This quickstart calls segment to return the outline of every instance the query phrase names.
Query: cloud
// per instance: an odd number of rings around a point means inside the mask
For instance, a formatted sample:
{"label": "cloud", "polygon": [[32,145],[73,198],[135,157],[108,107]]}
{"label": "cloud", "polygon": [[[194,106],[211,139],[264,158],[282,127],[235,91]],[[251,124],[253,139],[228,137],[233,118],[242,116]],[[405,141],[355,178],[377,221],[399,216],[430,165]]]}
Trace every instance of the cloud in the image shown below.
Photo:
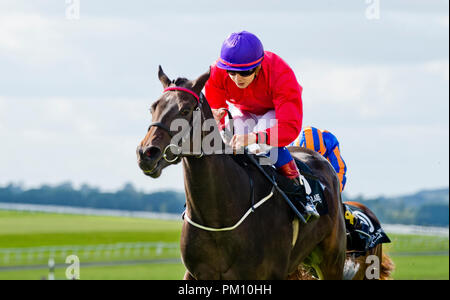
{"label": "cloud", "polygon": [[[339,127],[337,131],[340,142],[342,156],[348,166],[348,183],[346,187],[346,192],[353,196],[363,192],[365,196],[373,197],[383,195],[398,195],[408,193],[429,187],[448,186],[449,176],[449,150],[448,127],[436,125],[412,124],[387,125],[381,124],[376,127],[353,126]],[[434,176],[427,176],[423,174],[434,174]]]}
{"label": "cloud", "polygon": [[[5,0],[0,2],[0,134],[5,142],[0,149],[0,164],[5,172],[0,172],[0,182],[24,181],[30,184],[53,183],[70,180],[76,183],[88,182],[108,189],[119,188],[128,180],[147,190],[176,187],[183,190],[183,179],[180,165],[168,168],[160,179],[152,180],[142,175],[136,164],[135,149],[150,123],[149,106],[160,94],[162,88],[156,77],[157,65],[161,64],[172,79],[178,76],[195,77],[217,58],[223,39],[230,33],[244,28],[259,34],[267,49],[279,54],[293,67],[304,90],[304,124],[329,129],[338,135],[350,167],[349,192],[376,193],[379,189],[373,182],[381,182],[386,193],[396,191],[398,186],[409,192],[413,185],[413,167],[432,154],[431,162],[424,164],[423,172],[438,173],[439,185],[448,173],[444,156],[448,154],[448,101],[449,87],[448,36],[448,1],[393,1],[382,1],[380,20],[371,22],[365,18],[366,2],[358,0],[342,3],[334,1],[292,1],[283,6],[279,1],[235,1],[223,3],[200,0],[195,5],[179,0],[170,2],[136,1],[132,3],[105,1],[81,1],[81,20],[68,22],[65,17],[66,2]],[[401,174],[407,178],[396,184],[389,174]]]}
{"label": "cloud", "polygon": [[118,189],[126,182],[132,182],[142,190],[183,189],[183,177],[181,166],[171,167],[164,171],[163,176],[157,180],[151,180],[140,171],[137,165],[135,150],[138,144],[143,137],[150,122],[148,110],[148,101],[144,99],[116,99],[112,100],[49,98],[48,99],[0,98],[0,135],[3,141],[0,150],[0,164],[5,172],[0,172],[0,184],[5,184],[11,181],[26,181],[27,187],[45,183],[55,184],[69,180],[78,185],[88,182],[108,190]]}
{"label": "cloud", "polygon": [[448,16],[443,16],[437,17],[437,23],[439,24],[446,29],[449,29],[449,16],[447,15]]}
{"label": "cloud", "polygon": [[[372,64],[351,65],[327,61],[308,60],[295,62],[292,64],[298,79],[304,90],[305,117],[309,120],[308,114],[312,115],[314,120],[333,120],[345,123],[352,121],[364,122],[374,125],[381,121],[386,122],[400,124],[407,122],[439,122],[447,119],[445,109],[448,105],[448,72],[449,64],[448,60],[421,62],[413,64],[376,65]],[[440,116],[427,120],[424,116]]]}
{"label": "cloud", "polygon": [[[362,192],[367,196],[372,196],[407,193],[426,187],[444,186],[448,184],[449,118],[448,60],[432,60],[423,62],[398,64],[350,64],[328,60],[298,60],[291,63],[299,81],[304,89],[303,99],[304,109],[304,126],[310,125],[329,130],[337,136],[341,146],[341,152],[348,166],[348,183],[346,190],[351,195],[356,195]],[[417,166],[420,165],[420,172],[441,175],[424,178],[417,174]]]}
{"label": "cloud", "polygon": [[1,14],[0,19],[0,55],[7,56],[15,60],[19,60],[23,63],[46,64],[50,63],[61,58],[67,48],[61,42],[64,38],[64,34],[59,30],[54,21],[37,13],[13,13],[9,14]]}
{"label": "cloud", "polygon": [[449,81],[449,61],[439,60],[441,61],[433,61],[423,64],[423,70],[433,75],[437,75],[441,77],[446,81]]}
{"label": "cloud", "polygon": [[[194,77],[199,74],[216,59],[223,39],[232,31],[246,28],[259,34],[267,49],[276,52],[289,62],[295,61],[300,57],[320,62],[324,59],[344,64],[384,64],[415,63],[432,60],[439,61],[448,57],[448,31],[439,24],[445,21],[445,16],[433,9],[431,13],[422,13],[409,7],[392,9],[389,5],[382,6],[385,12],[380,22],[370,22],[364,18],[365,3],[360,1],[349,4],[335,4],[330,7],[322,4],[292,3],[294,8],[271,4],[279,7],[265,14],[250,9],[250,4],[243,4],[248,10],[237,10],[226,5],[207,5],[199,10],[198,4],[188,9],[186,2],[174,10],[165,4],[141,1],[131,4],[116,4],[108,2],[82,1],[80,21],[65,20],[65,2],[57,5],[38,0],[29,5],[24,1],[13,2],[0,13],[0,64],[5,71],[0,73],[0,87],[3,95],[30,97],[34,96],[91,97],[142,97],[148,93],[148,86],[152,84],[159,63],[179,75]],[[232,15],[235,22],[229,24],[230,10],[234,10]],[[266,6],[258,5],[258,9],[268,11]],[[267,17],[274,21],[267,23]]]}

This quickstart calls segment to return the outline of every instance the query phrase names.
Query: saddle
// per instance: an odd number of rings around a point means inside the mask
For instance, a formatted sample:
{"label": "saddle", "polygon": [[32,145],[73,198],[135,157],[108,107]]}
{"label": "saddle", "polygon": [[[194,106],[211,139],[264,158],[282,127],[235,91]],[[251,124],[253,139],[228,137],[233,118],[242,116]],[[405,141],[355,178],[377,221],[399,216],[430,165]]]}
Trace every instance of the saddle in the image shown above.
{"label": "saddle", "polygon": [[368,215],[361,209],[353,205],[347,203],[343,203],[345,215],[344,213],[347,235],[347,251],[353,253],[356,257],[364,254],[379,244],[384,243],[389,243],[391,242],[378,221]]}

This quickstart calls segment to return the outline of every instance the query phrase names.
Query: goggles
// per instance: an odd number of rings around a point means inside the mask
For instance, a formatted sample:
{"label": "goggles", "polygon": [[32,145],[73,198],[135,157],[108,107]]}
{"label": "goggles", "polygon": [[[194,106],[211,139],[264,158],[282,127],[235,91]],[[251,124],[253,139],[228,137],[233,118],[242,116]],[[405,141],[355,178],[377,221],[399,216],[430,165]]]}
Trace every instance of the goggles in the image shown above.
{"label": "goggles", "polygon": [[253,68],[253,69],[245,71],[227,71],[228,74],[232,76],[236,76],[237,74],[243,77],[248,77],[254,74],[255,73],[257,68]]}

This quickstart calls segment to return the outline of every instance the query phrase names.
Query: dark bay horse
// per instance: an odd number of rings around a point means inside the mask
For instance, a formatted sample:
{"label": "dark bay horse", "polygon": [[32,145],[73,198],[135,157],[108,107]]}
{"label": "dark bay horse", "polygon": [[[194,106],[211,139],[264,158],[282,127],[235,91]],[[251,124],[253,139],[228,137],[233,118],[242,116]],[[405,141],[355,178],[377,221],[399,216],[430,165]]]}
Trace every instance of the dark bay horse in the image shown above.
{"label": "dark bay horse", "polygon": [[[306,224],[299,224],[298,220],[287,204],[277,192],[232,230],[212,231],[199,228],[185,221],[183,225],[180,245],[183,262],[187,269],[184,279],[285,279],[294,274],[302,263],[313,267],[321,279],[343,279],[346,256],[346,233],[338,178],[331,165],[319,154],[306,148],[290,148],[293,155],[307,164],[320,179],[325,187],[324,195],[328,205],[328,214]],[[188,219],[207,228],[223,229],[236,224],[248,212],[252,205],[250,196],[252,192],[250,178],[253,178],[254,198],[258,201],[266,197],[273,191],[270,183],[252,164],[244,168],[234,160],[231,154],[177,154],[172,151],[174,136],[181,133],[170,126],[173,121],[179,119],[192,123],[196,112],[201,113],[202,122],[213,119],[211,109],[201,92],[209,77],[209,71],[192,81],[182,78],[171,81],[160,67],[158,76],[165,90],[162,96],[153,104],[151,109],[153,122],[150,126],[146,135],[137,148],[138,164],[144,173],[153,178],[159,177],[163,169],[171,164],[182,162],[186,197],[186,215]],[[205,139],[213,132],[219,132],[214,120],[212,127],[203,129],[200,139]],[[211,139],[215,146],[224,149],[222,139]],[[192,140],[195,135],[191,130],[190,135],[180,134]]]}

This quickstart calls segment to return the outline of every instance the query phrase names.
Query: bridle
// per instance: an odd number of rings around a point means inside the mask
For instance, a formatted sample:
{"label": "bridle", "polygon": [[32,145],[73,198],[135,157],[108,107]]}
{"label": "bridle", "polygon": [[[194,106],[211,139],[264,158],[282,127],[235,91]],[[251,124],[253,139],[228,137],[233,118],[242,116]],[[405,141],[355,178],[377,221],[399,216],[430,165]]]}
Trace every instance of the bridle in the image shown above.
{"label": "bridle", "polygon": [[[251,188],[250,196],[251,206],[241,219],[235,224],[233,226],[221,228],[215,228],[204,226],[194,222],[187,215],[185,211],[183,214],[183,218],[190,224],[195,227],[208,231],[216,232],[231,231],[239,227],[246,218],[260,206],[274,195],[275,190],[277,186],[273,184],[271,191],[268,195],[255,204],[254,193],[254,186],[252,177],[248,173],[250,184],[250,190]],[[193,156],[200,159],[204,154],[203,149],[200,154],[201,155],[182,153],[180,145],[170,144],[165,147],[163,154],[163,158],[170,164],[172,164],[182,157]],[[203,94],[198,95],[190,89],[175,86],[164,89],[163,94],[172,91],[179,91],[188,93],[198,101],[193,111],[201,111],[201,117],[204,118],[203,114],[202,105],[205,98]],[[154,122],[149,125],[148,132],[153,127],[158,127],[165,131],[171,138],[175,135],[171,132],[170,128],[161,122]],[[179,150],[179,154],[175,154],[171,151],[175,158],[171,159],[167,158],[167,152],[170,147],[175,147]],[[192,124],[196,122],[195,118],[196,114],[193,115]],[[230,111],[226,110],[230,118],[232,118]],[[186,136],[186,135],[182,139],[183,142]]]}
{"label": "bridle", "polygon": [[[167,145],[164,150],[162,155],[164,160],[169,163],[172,164],[182,157],[193,156],[199,158],[201,158],[204,154],[202,149],[200,154],[184,153],[182,155],[182,148],[178,145],[170,143],[172,144]],[[203,118],[202,106],[205,98],[202,93],[199,95],[193,91],[187,88],[175,86],[164,89],[163,94],[173,91],[179,91],[184,92],[189,94],[195,98],[197,102],[194,111],[200,112]],[[171,130],[168,126],[161,122],[154,122],[149,125],[148,132],[153,127],[157,127],[164,130],[172,139],[174,135]],[[178,151],[177,150],[178,154],[176,154],[172,151],[171,151],[174,156],[173,160],[168,158],[167,152],[171,147],[175,147]],[[192,122],[194,124],[196,120],[195,119],[196,114],[192,114],[194,115]],[[181,141],[184,141],[187,134],[182,137]]]}

